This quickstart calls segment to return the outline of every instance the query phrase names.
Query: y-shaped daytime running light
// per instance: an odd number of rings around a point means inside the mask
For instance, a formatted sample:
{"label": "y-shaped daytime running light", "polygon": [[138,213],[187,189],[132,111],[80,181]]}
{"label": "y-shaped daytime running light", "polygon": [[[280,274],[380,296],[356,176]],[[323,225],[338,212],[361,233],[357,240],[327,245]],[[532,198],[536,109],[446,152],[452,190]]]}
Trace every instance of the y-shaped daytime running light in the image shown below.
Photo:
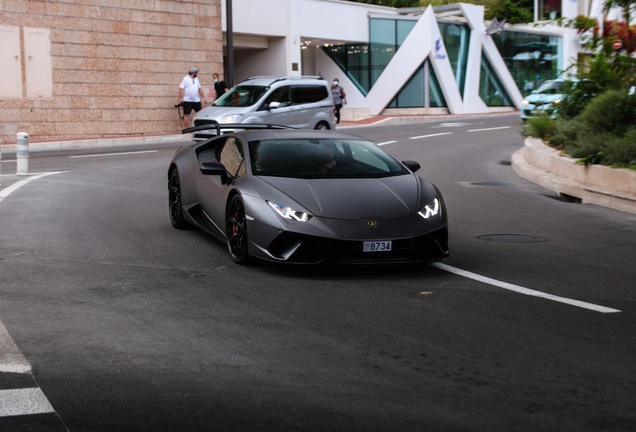
{"label": "y-shaped daytime running light", "polygon": [[417,213],[425,219],[428,219],[439,214],[440,210],[439,199],[435,198],[432,202],[425,206],[423,210]]}
{"label": "y-shaped daytime running light", "polygon": [[307,222],[312,216],[310,214],[295,210],[289,207],[288,207],[269,201],[266,202],[282,217],[286,219],[294,220],[302,222]]}

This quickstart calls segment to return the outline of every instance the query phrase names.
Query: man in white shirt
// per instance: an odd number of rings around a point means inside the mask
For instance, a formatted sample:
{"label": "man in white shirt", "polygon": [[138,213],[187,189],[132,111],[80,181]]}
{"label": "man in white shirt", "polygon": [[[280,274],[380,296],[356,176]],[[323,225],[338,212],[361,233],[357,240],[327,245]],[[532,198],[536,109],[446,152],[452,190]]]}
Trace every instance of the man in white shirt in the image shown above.
{"label": "man in white shirt", "polygon": [[179,104],[183,103],[184,117],[184,129],[189,127],[189,115],[193,109],[196,113],[202,108],[201,101],[201,97],[207,106],[207,100],[205,96],[200,83],[197,77],[198,69],[194,67],[189,70],[189,75],[184,77],[180,85],[179,96]]}

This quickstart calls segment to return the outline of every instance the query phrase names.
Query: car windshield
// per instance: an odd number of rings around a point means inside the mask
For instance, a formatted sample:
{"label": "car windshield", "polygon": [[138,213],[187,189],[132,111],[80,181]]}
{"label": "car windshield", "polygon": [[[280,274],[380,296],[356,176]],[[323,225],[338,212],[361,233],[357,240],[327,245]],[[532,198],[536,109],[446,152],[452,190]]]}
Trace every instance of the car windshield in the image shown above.
{"label": "car windshield", "polygon": [[344,139],[291,139],[289,140],[274,140],[250,141],[249,145],[252,173],[259,176],[272,176],[296,178],[377,178],[407,174],[408,172],[402,165],[374,144],[366,140]]}
{"label": "car windshield", "polygon": [[541,94],[555,94],[562,93],[564,86],[564,81],[554,81],[552,82],[547,82],[543,84],[538,88],[536,93]]}
{"label": "car windshield", "polygon": [[241,86],[238,86],[231,89],[221,97],[213,103],[213,106],[222,107],[245,107],[254,105],[269,88],[270,87],[262,86],[245,85]]}

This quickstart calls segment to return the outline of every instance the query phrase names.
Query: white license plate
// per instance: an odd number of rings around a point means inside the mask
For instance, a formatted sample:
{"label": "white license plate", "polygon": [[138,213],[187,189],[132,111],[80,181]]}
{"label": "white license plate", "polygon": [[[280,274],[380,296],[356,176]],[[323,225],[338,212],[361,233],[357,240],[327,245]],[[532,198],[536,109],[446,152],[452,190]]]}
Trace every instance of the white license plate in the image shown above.
{"label": "white license plate", "polygon": [[391,240],[387,241],[363,241],[363,252],[377,252],[392,251],[392,241]]}

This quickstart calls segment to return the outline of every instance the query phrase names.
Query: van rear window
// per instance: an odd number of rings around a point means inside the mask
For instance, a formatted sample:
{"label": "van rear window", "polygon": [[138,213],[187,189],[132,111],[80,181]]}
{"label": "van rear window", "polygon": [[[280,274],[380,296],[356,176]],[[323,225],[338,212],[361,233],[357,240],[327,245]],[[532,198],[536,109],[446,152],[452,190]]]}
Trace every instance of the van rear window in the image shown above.
{"label": "van rear window", "polygon": [[316,85],[312,86],[307,85],[303,86],[292,86],[292,104],[300,104],[318,102],[327,99],[329,95],[326,87],[321,85],[317,86]]}

